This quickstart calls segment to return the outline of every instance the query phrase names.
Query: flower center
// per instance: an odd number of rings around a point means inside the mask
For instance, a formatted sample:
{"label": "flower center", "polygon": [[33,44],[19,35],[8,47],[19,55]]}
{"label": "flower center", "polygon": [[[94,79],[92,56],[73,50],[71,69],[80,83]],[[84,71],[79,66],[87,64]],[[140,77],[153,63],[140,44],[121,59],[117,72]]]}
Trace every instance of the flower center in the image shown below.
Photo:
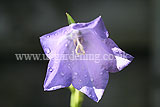
{"label": "flower center", "polygon": [[[84,54],[85,54],[85,52],[83,48],[83,45],[80,43],[84,41],[83,40],[82,38],[76,38],[76,41],[75,39],[73,40],[74,44],[76,47],[75,51],[77,55]],[[81,50],[80,51],[80,52],[77,51]]]}
{"label": "flower center", "polygon": [[83,40],[83,39],[84,38],[80,37],[81,33],[79,30],[74,30],[70,35],[70,36],[73,40],[75,47],[76,45],[75,51],[77,55],[84,54],[85,54],[85,52],[82,44]]}

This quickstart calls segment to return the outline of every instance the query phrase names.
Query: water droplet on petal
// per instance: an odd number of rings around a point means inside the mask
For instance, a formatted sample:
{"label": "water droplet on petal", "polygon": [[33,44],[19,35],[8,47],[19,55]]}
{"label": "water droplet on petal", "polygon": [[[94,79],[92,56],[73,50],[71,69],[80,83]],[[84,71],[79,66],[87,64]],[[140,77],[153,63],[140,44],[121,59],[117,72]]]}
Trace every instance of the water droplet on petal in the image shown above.
{"label": "water droplet on petal", "polygon": [[74,72],[74,75],[78,75],[78,73],[76,72]]}
{"label": "water droplet on petal", "polygon": [[67,33],[67,30],[64,30],[63,32],[64,34]]}
{"label": "water droplet on petal", "polygon": [[49,35],[45,36],[48,38],[51,36]]}
{"label": "water droplet on petal", "polygon": [[87,75],[84,75],[84,77],[87,77]]}
{"label": "water droplet on petal", "polygon": [[55,36],[59,35],[57,34],[59,33],[54,33]]}
{"label": "water droplet on petal", "polygon": [[61,72],[61,76],[64,76],[64,74],[65,73]]}
{"label": "water droplet on petal", "polygon": [[65,47],[69,46],[67,45],[69,44],[65,44]]}
{"label": "water droplet on petal", "polygon": [[100,75],[103,75],[103,72],[100,72]]}
{"label": "water droplet on petal", "polygon": [[74,77],[73,75],[72,79],[76,79],[75,75]]}
{"label": "water droplet on petal", "polygon": [[107,37],[109,34],[107,30],[106,33]]}
{"label": "water droplet on petal", "polygon": [[78,80],[81,82],[83,80]]}
{"label": "water droplet on petal", "polygon": [[90,97],[93,95],[89,94],[89,98]]}
{"label": "water droplet on petal", "polygon": [[48,48],[44,48],[45,53],[48,54],[52,51]]}
{"label": "water droplet on petal", "polygon": [[68,68],[71,69],[71,65],[69,64],[68,63]]}
{"label": "water droplet on petal", "polygon": [[54,70],[50,67],[48,68],[51,73],[52,71]]}
{"label": "water droplet on petal", "polygon": [[95,79],[91,78],[91,82],[95,81],[93,80]]}

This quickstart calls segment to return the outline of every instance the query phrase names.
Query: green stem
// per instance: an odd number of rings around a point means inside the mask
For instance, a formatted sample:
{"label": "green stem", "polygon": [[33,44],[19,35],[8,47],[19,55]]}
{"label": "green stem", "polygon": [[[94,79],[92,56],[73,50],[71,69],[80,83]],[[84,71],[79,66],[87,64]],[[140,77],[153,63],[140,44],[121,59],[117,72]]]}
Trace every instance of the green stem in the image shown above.
{"label": "green stem", "polygon": [[[73,87],[72,83],[69,87],[69,88],[71,92],[70,106],[71,107],[81,107],[83,100],[83,93],[82,93]],[[66,14],[68,20],[68,24],[70,24],[75,23],[74,19],[67,13]]]}
{"label": "green stem", "polygon": [[82,93],[76,89],[75,89],[71,84],[69,88],[71,92],[70,106],[71,107],[81,107],[83,100],[83,93]]}

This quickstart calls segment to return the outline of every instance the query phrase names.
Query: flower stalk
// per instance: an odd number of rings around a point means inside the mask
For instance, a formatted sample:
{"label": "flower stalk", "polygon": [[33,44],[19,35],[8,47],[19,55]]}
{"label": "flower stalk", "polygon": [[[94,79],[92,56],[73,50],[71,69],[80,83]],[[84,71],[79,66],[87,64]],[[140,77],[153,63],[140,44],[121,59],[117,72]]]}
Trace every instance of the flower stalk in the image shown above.
{"label": "flower stalk", "polygon": [[[72,83],[69,87],[71,93],[71,98],[70,98],[70,107],[81,107],[83,101],[83,93],[80,92],[80,91],[79,91],[73,87]],[[75,23],[74,19],[67,12],[66,15],[68,20],[68,24],[72,24],[72,23]],[[78,48],[76,52],[78,53]],[[78,44],[79,45],[80,43]],[[85,53],[83,52],[83,53]],[[81,48],[80,48],[81,49]],[[84,50],[83,50],[84,51]]]}
{"label": "flower stalk", "polygon": [[69,88],[71,92],[70,105],[70,107],[81,107],[83,100],[83,93],[82,93],[73,87],[73,85],[70,85]]}

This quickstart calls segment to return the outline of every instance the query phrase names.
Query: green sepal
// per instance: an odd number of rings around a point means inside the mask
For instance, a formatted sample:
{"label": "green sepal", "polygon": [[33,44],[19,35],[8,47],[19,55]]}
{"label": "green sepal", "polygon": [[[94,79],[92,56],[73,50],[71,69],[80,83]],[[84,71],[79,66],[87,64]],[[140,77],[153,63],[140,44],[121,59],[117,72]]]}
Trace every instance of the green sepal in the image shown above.
{"label": "green sepal", "polygon": [[69,25],[76,22],[74,20],[67,12],[66,14],[68,21],[68,23]]}

